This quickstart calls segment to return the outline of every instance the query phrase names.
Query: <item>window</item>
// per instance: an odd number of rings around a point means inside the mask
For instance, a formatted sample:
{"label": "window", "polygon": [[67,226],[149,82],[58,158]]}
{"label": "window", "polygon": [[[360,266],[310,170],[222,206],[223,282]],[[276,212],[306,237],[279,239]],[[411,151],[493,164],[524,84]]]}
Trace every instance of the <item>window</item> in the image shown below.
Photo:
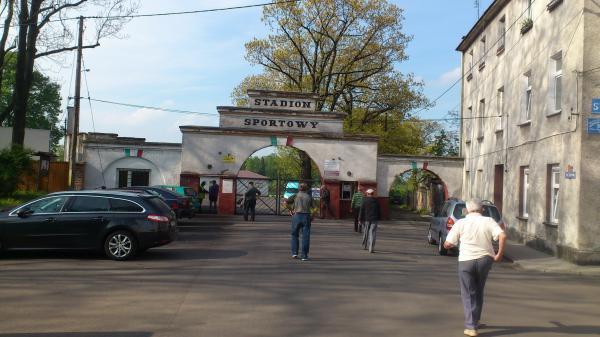
{"label": "window", "polygon": [[347,182],[343,182],[341,188],[342,188],[341,195],[341,200],[351,200],[353,194],[354,184],[355,183]]}
{"label": "window", "polygon": [[149,177],[150,175],[150,170],[136,170],[122,169],[118,169],[118,186],[119,188],[135,186],[148,186],[150,181]]}
{"label": "window", "polygon": [[528,218],[528,192],[530,180],[529,179],[529,166],[522,166],[520,169],[520,189],[519,205],[520,203],[519,212],[521,217]]}
{"label": "window", "polygon": [[466,75],[466,80],[469,81],[471,80],[473,76],[472,73],[474,57],[473,56],[473,49],[471,49],[468,53],[466,57],[467,57],[466,63],[465,65],[467,74]]}
{"label": "window", "polygon": [[483,170],[479,169],[476,173],[476,189],[477,197],[484,199],[483,197],[484,193],[483,180]]}
{"label": "window", "polygon": [[479,104],[479,112],[477,120],[477,128],[478,130],[477,137],[479,140],[483,139],[484,135],[484,129],[485,123],[484,125],[485,115],[485,99],[482,99]]}
{"label": "window", "polygon": [[465,171],[465,199],[470,198],[471,198],[471,192],[470,194],[471,189],[470,172],[471,171]]}
{"label": "window", "polygon": [[562,61],[562,51],[552,58],[553,67],[552,76],[552,84],[551,95],[552,99],[551,106],[551,113],[557,113],[561,112],[562,108],[562,66],[563,68]]}
{"label": "window", "polygon": [[502,87],[497,90],[497,99],[496,97],[497,110],[496,127],[496,131],[500,131],[503,130],[504,122],[504,87]]}
{"label": "window", "polygon": [[499,21],[498,26],[498,34],[499,38],[498,43],[498,54],[499,54],[504,51],[505,47],[506,29],[506,18],[507,17],[503,16],[502,17]]}
{"label": "window", "polygon": [[50,197],[35,201],[29,204],[22,207],[16,211],[15,211],[10,214],[15,214],[21,211],[28,211],[33,213],[31,214],[39,214],[56,213],[60,212],[63,206],[68,198],[67,196],[57,196],[55,197]]}
{"label": "window", "polygon": [[464,121],[465,125],[465,138],[467,143],[471,141],[472,133],[471,125],[472,125],[473,112],[473,108],[474,107],[470,106],[467,109],[467,115]]}
{"label": "window", "polygon": [[68,208],[67,212],[106,212],[110,210],[110,205],[108,199],[103,197],[81,196],[76,196]]}
{"label": "window", "polygon": [[485,59],[487,51],[486,39],[485,35],[480,41],[480,45],[479,70],[482,70],[485,66]]}
{"label": "window", "polygon": [[526,8],[526,18],[531,19],[532,19],[532,6],[533,0],[526,0],[525,3],[527,7]]}
{"label": "window", "polygon": [[125,200],[121,199],[111,199],[109,200],[110,204],[110,210],[114,212],[143,212],[143,209],[138,205],[130,201]]}
{"label": "window", "polygon": [[548,201],[549,205],[548,209],[549,211],[548,221],[552,223],[558,223],[559,196],[560,184],[560,172],[561,174],[560,166],[556,164],[552,164],[548,166],[548,182],[547,180],[549,196]]}
{"label": "window", "polygon": [[524,104],[525,104],[524,108],[523,117],[523,122],[528,122],[531,120],[532,98],[532,77],[530,72],[527,72],[524,76],[525,89],[524,94],[525,100]]}

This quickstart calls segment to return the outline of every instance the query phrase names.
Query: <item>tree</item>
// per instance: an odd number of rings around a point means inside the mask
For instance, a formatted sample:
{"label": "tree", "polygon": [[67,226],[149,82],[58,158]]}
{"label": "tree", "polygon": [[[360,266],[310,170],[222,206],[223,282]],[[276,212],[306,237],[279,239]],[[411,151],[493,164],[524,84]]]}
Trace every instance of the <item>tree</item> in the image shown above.
{"label": "tree", "polygon": [[452,133],[448,133],[445,129],[440,129],[438,133],[434,137],[432,142],[428,148],[428,153],[438,156],[458,156],[458,139],[454,137]]}
{"label": "tree", "polygon": [[[60,86],[38,71],[34,69],[33,78],[27,109],[26,124],[26,128],[33,128],[50,130],[50,134],[51,142],[50,146],[52,153],[57,149],[58,143],[65,133],[64,126],[58,125],[61,108]],[[6,55],[5,65],[1,77],[5,79],[0,86],[0,111],[9,111],[8,117],[0,125],[5,126],[13,126],[12,112],[7,108],[12,99],[14,90],[16,53],[11,52]]]}
{"label": "tree", "polygon": [[[24,131],[26,126],[28,102],[34,78],[34,66],[36,58],[53,56],[63,52],[78,49],[74,44],[75,28],[72,24],[72,18],[79,13],[98,11],[92,20],[95,25],[92,39],[85,44],[82,48],[94,48],[98,46],[100,39],[110,36],[116,36],[124,24],[129,20],[128,16],[136,10],[138,4],[128,0],[19,0],[17,4],[14,0],[7,0],[2,2],[6,15],[2,38],[0,40],[0,68],[4,68],[4,57],[8,51],[16,47],[17,51],[13,96],[5,111],[0,112],[0,122],[4,121],[12,112],[13,125],[12,146],[22,146],[24,141]],[[7,45],[13,14],[18,5],[18,18],[15,25],[17,32],[16,44]]]}
{"label": "tree", "polygon": [[410,37],[402,33],[402,10],[384,0],[307,0],[299,2],[274,4],[263,9],[263,20],[273,33],[264,39],[254,39],[246,44],[246,58],[251,64],[262,66],[263,73],[247,77],[233,90],[232,97],[236,104],[245,104],[244,92],[254,86],[259,88],[316,93],[320,97],[317,107],[317,111],[338,111],[347,113],[349,122],[345,127],[350,130],[359,130],[382,116],[393,116],[400,120],[408,117],[408,111],[428,103],[421,91],[422,83],[415,80],[413,76],[401,74],[395,67],[407,58],[405,49]]}

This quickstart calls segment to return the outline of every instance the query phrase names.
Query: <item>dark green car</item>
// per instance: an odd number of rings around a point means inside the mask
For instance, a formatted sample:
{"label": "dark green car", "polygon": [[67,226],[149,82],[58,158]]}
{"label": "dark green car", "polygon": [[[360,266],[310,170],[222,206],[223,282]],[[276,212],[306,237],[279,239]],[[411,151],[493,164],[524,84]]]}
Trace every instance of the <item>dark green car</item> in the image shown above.
{"label": "dark green car", "polygon": [[182,196],[186,196],[190,198],[192,206],[193,212],[199,212],[201,205],[198,196],[197,192],[191,187],[172,185],[159,185],[155,186],[158,187],[170,190]]}

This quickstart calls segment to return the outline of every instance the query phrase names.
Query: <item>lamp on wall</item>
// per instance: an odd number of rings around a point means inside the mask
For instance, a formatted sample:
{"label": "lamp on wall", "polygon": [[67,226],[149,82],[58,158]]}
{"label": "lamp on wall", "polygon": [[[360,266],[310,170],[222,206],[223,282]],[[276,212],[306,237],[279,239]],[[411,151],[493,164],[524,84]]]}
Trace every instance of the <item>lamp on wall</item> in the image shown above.
{"label": "lamp on wall", "polygon": [[208,164],[207,166],[207,170],[208,168],[209,170],[213,168],[214,167],[210,164]]}
{"label": "lamp on wall", "polygon": [[352,172],[351,171],[347,171],[347,174],[350,178],[352,176]]}

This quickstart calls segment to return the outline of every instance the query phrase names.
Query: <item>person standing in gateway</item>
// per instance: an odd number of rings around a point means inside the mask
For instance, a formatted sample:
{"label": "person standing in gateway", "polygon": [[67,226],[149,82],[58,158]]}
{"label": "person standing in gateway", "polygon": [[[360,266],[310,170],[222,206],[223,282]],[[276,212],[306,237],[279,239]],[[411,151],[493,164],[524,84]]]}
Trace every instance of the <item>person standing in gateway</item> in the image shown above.
{"label": "person standing in gateway", "polygon": [[[452,227],[443,246],[447,249],[460,245],[458,261],[458,273],[465,319],[465,327],[464,334],[471,337],[478,336],[478,330],[483,307],[484,289],[488,274],[492,267],[493,262],[501,262],[505,247],[506,235],[498,223],[494,219],[482,215],[483,206],[480,199],[475,198],[465,202],[468,213],[465,218],[458,220]],[[499,248],[497,253],[494,252],[492,241],[499,241]]]}
{"label": "person standing in gateway", "polygon": [[[219,194],[219,186],[215,180],[212,180],[209,189],[209,213],[213,213],[211,212],[217,213],[217,202]],[[213,205],[214,207],[214,212],[213,209]]]}
{"label": "person standing in gateway", "polygon": [[204,199],[205,199],[207,191],[205,187],[206,185],[206,181],[202,181],[199,186],[198,194],[199,206],[199,213],[202,213],[202,204]]}
{"label": "person standing in gateway", "polygon": [[356,193],[352,196],[351,203],[351,212],[353,213],[354,217],[354,231],[357,232],[362,232],[362,225],[359,226],[359,216],[360,211],[363,201],[364,196],[361,190],[359,188]]}
{"label": "person standing in gateway", "polygon": [[374,195],[374,190],[369,188],[366,192],[366,197],[363,201],[360,210],[359,218],[363,225],[363,241],[362,245],[363,249],[367,249],[370,253],[374,252],[378,222],[380,221],[381,217],[380,207],[378,202]]}
{"label": "person standing in gateway", "polygon": [[294,197],[292,209],[290,213],[292,216],[291,247],[292,258],[298,259],[299,237],[301,231],[302,235],[301,258],[303,262],[309,260],[310,235],[311,227],[311,209],[313,200],[311,196],[307,193],[308,189],[308,185],[305,183],[301,183],[299,187],[299,191]]}
{"label": "person standing in gateway", "polygon": [[244,220],[248,222],[248,215],[250,212],[250,221],[255,222],[255,209],[257,200],[257,196],[260,196],[261,194],[260,190],[255,187],[253,182],[249,182],[249,188],[244,195]]}

